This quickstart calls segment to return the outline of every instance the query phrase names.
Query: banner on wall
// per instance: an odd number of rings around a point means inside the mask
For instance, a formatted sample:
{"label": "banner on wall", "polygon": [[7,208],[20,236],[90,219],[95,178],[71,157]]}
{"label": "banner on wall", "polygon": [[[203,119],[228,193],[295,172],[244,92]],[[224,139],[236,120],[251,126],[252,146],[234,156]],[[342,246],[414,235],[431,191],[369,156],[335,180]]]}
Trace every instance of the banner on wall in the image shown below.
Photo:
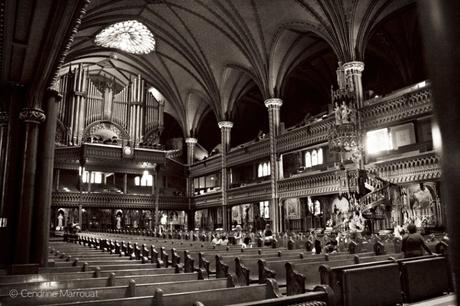
{"label": "banner on wall", "polygon": [[299,219],[301,218],[300,209],[300,202],[298,198],[289,198],[284,201],[285,206],[285,211],[287,218],[292,220],[295,219]]}
{"label": "banner on wall", "polygon": [[241,217],[241,208],[238,204],[238,206],[233,206],[232,209],[232,222],[236,221],[239,224],[243,223],[242,222]]}

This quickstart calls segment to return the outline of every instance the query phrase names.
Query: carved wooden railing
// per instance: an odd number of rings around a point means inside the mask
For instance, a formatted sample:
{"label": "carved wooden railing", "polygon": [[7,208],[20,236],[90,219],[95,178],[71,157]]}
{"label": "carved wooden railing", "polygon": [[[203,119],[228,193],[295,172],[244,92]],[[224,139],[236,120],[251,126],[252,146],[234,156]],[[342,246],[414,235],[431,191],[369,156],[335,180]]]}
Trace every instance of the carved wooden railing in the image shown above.
{"label": "carved wooden railing", "polygon": [[431,88],[428,86],[421,88],[417,88],[412,91],[400,94],[397,92],[388,97],[383,97],[382,99],[378,99],[375,103],[370,103],[371,100],[367,101],[369,105],[364,107],[362,111],[363,127],[367,129],[383,126],[387,126],[393,122],[432,113],[431,92]]}
{"label": "carved wooden railing", "polygon": [[[90,193],[68,192],[52,192],[52,206],[65,207],[77,207],[80,205],[88,207],[108,208],[143,209],[154,209],[155,197],[154,195],[136,195],[112,193]],[[188,201],[186,197],[160,196],[159,199],[159,209],[175,209],[180,210],[188,208]]]}
{"label": "carved wooden railing", "polygon": [[233,188],[228,191],[228,203],[233,205],[236,204],[241,204],[269,200],[271,196],[271,187],[270,182],[271,181],[267,180],[262,182],[250,184],[243,186]]}
{"label": "carved wooden railing", "polygon": [[306,147],[312,145],[320,143],[327,142],[328,138],[328,134],[334,122],[333,116],[329,116],[328,118],[310,124],[286,131],[282,134],[278,136],[277,143],[278,152],[282,153]]}
{"label": "carved wooden railing", "polygon": [[329,170],[314,174],[308,173],[304,175],[285,179],[279,181],[279,193],[282,198],[307,196],[310,195],[317,195],[341,192],[346,186],[344,186],[344,177],[346,180],[346,171],[340,170]]}
{"label": "carved wooden railing", "polygon": [[386,185],[367,194],[361,197],[358,201],[363,213],[366,212],[379,205],[384,204],[386,199],[388,199],[388,184],[386,184]]}
{"label": "carved wooden railing", "polygon": [[121,146],[105,145],[89,143],[86,143],[78,147],[57,147],[55,151],[55,161],[61,163],[67,162],[72,163],[81,159],[90,160],[112,160],[127,161],[132,160],[138,162],[165,163],[166,156],[165,151],[141,148],[135,148],[133,156],[128,158],[124,157]]}
{"label": "carved wooden railing", "polygon": [[433,179],[439,179],[441,175],[441,171],[440,167],[439,158],[436,153],[432,151],[401,158],[398,159],[388,160],[367,165],[366,168],[370,172],[377,174],[381,178],[393,183],[401,183]]}

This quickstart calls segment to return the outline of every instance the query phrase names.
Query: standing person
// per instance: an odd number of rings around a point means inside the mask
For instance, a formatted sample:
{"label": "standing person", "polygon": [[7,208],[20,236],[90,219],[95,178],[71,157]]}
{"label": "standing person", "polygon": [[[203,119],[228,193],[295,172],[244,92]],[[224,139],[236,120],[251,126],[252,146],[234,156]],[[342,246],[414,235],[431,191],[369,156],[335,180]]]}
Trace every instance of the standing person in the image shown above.
{"label": "standing person", "polygon": [[242,229],[240,225],[236,225],[235,230],[234,236],[234,240],[236,245],[242,245]]}
{"label": "standing person", "polygon": [[424,249],[428,254],[432,255],[431,251],[425,243],[423,238],[417,231],[417,227],[413,224],[409,224],[407,228],[409,233],[403,237],[402,242],[402,248],[401,248],[405,258],[411,257],[422,256],[424,255]]}

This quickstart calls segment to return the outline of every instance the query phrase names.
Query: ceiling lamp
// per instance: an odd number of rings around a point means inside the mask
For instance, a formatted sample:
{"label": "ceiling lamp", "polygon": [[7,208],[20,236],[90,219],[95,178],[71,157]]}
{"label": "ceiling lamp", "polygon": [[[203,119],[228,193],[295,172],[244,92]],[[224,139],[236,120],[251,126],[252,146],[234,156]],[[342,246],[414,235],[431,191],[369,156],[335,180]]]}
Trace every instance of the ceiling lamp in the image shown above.
{"label": "ceiling lamp", "polygon": [[133,54],[147,54],[155,50],[156,43],[152,33],[145,25],[135,20],[129,20],[113,24],[104,29],[98,34],[96,35],[95,42],[98,45],[107,48],[115,48]]}

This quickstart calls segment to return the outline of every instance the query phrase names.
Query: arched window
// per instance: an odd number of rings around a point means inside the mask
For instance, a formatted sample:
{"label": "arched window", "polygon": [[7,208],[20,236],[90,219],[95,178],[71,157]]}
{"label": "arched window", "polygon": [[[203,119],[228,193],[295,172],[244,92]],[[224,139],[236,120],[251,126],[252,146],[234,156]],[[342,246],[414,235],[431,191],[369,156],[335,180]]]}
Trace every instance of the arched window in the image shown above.
{"label": "arched window", "polygon": [[135,182],[135,186],[140,186],[140,177],[138,176],[136,176],[134,180]]}
{"label": "arched window", "polygon": [[318,164],[323,164],[323,150],[324,149],[320,148],[318,150],[318,157],[317,155]]}
{"label": "arched window", "polygon": [[263,176],[267,176],[268,174],[269,169],[268,171],[268,165],[269,164],[265,163],[263,165]]}
{"label": "arched window", "polygon": [[312,166],[311,156],[310,152],[307,151],[305,154],[305,167],[308,168]]}
{"label": "arched window", "polygon": [[263,201],[259,202],[259,208],[260,216],[265,219],[269,219],[270,218],[269,201]]}
{"label": "arched window", "polygon": [[317,152],[316,150],[313,150],[311,156],[312,166],[314,166],[318,165],[318,161]]}
{"label": "arched window", "polygon": [[263,175],[263,168],[262,164],[259,164],[258,169],[258,177],[262,177]]}
{"label": "arched window", "polygon": [[271,171],[270,162],[267,163],[268,171],[267,175],[271,175]]}
{"label": "arched window", "polygon": [[141,186],[152,186],[153,184],[153,179],[152,174],[151,176],[147,170],[145,170],[141,178]]}

